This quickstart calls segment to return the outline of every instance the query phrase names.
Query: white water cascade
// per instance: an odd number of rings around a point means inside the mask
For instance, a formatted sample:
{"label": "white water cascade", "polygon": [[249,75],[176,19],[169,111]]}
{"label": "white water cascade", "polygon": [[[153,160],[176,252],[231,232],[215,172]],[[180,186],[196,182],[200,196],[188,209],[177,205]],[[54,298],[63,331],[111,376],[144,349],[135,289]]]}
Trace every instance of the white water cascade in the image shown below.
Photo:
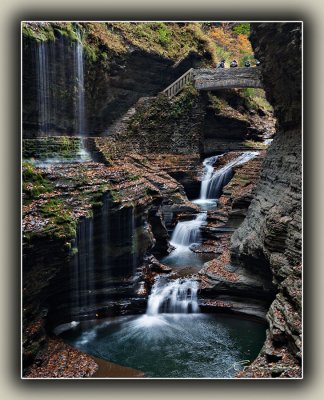
{"label": "white water cascade", "polygon": [[85,133],[85,109],[84,90],[85,92],[84,83],[84,76],[83,53],[83,47],[81,39],[80,33],[81,32],[77,31],[78,40],[76,44],[75,57],[75,67],[77,83],[77,100],[76,107],[77,129],[77,134],[81,136]]}
{"label": "white water cascade", "polygon": [[48,134],[49,128],[49,123],[51,115],[50,98],[50,88],[49,65],[47,45],[43,42],[42,42],[37,45],[36,71],[37,83],[37,98],[38,96],[39,123],[40,131],[44,134]]}
{"label": "white water cascade", "polygon": [[247,162],[255,157],[260,153],[257,152],[245,152],[238,157],[228,163],[221,168],[215,171],[214,170],[213,166],[219,156],[215,156],[208,158],[204,160],[203,164],[205,168],[204,173],[204,177],[202,181],[201,186],[200,199],[193,202],[198,203],[203,202],[209,199],[218,199],[222,192],[223,187],[230,181],[233,175],[233,167],[243,164]]}
{"label": "white water cascade", "polygon": [[203,225],[207,218],[207,213],[203,212],[203,213],[198,214],[194,220],[178,222],[176,226],[172,235],[170,243],[176,248],[183,247],[187,248],[190,244],[194,243],[198,243],[200,240],[200,227]]}
{"label": "white water cascade", "polygon": [[197,300],[198,282],[192,279],[177,279],[166,284],[160,279],[157,280],[153,286],[148,301],[146,315],[151,316],[155,316],[161,313],[195,313],[199,312],[198,299]]}

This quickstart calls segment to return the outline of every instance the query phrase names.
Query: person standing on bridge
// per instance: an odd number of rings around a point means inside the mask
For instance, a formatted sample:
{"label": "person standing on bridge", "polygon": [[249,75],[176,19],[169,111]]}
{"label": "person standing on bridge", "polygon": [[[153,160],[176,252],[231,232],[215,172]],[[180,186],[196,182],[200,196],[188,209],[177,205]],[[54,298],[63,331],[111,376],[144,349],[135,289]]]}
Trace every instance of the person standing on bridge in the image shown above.
{"label": "person standing on bridge", "polygon": [[216,67],[219,68],[225,68],[225,61],[223,58],[219,64],[218,63]]}
{"label": "person standing on bridge", "polygon": [[233,60],[230,65],[231,68],[237,67],[238,65],[236,60]]}

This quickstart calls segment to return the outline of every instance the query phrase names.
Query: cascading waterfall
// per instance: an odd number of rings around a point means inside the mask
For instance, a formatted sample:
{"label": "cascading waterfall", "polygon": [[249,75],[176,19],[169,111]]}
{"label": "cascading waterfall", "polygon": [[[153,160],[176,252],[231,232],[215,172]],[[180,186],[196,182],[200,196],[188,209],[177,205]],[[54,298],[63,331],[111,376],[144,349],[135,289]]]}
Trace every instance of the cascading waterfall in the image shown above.
{"label": "cascading waterfall", "polygon": [[[58,40],[37,43],[35,49],[37,96],[38,108],[39,112],[38,117],[39,134],[45,136],[58,134],[56,127],[63,126],[70,131],[74,130],[75,134],[81,136],[86,134],[85,100],[84,67],[84,59],[83,48],[80,31],[76,29],[77,41],[71,45],[62,37],[56,39]],[[75,118],[71,122],[71,116]]]}
{"label": "cascading waterfall", "polygon": [[133,276],[135,276],[137,268],[137,263],[138,245],[138,241],[136,229],[136,219],[135,208],[132,208],[131,215],[131,229],[132,245],[132,249],[131,254],[132,258],[132,262]]}
{"label": "cascading waterfall", "polygon": [[200,198],[202,199],[206,199],[206,194],[208,190],[208,184],[212,178],[214,172],[214,168],[213,166],[219,157],[220,156],[214,156],[212,157],[207,158],[203,161],[204,171],[204,176],[202,181],[201,184]]}
{"label": "cascading waterfall", "polygon": [[195,313],[199,312],[198,299],[197,300],[198,285],[197,281],[190,279],[177,279],[166,284],[160,279],[157,280],[153,286],[148,301],[146,316],[155,316],[161,313]]}
{"label": "cascading waterfall", "polygon": [[213,171],[213,166],[216,161],[218,157],[216,156],[208,158],[204,160],[203,164],[205,168],[204,175],[201,185],[200,199],[195,203],[209,199],[218,199],[222,192],[223,187],[230,181],[233,176],[233,167],[243,164],[247,162],[255,157],[260,153],[256,152],[245,152],[235,159],[231,161],[221,168],[219,170]]}
{"label": "cascading waterfall", "polygon": [[94,259],[93,226],[93,220],[90,218],[86,218],[80,222],[77,232],[76,245],[78,252],[74,260],[74,277],[75,305],[79,308],[90,306],[94,301],[92,296],[93,288],[94,265],[95,267]]}
{"label": "cascading waterfall", "polygon": [[258,152],[245,152],[219,169],[215,171],[213,166],[220,156],[215,156],[207,158],[203,161],[204,169],[204,175],[201,184],[200,198],[192,202],[199,205],[204,212],[199,213],[193,220],[187,221],[182,221],[178,222],[173,232],[170,243],[175,249],[167,256],[162,259],[162,262],[172,266],[199,266],[199,257],[190,250],[190,246],[195,243],[200,243],[200,234],[201,226],[206,223],[207,217],[207,210],[211,207],[215,207],[224,187],[231,179],[233,175],[233,167],[240,165],[250,160],[258,155]]}
{"label": "cascading waterfall", "polygon": [[193,243],[198,243],[200,240],[200,228],[207,218],[207,213],[203,212],[203,213],[198,214],[194,220],[186,221],[182,221],[178,222],[176,226],[172,235],[170,243],[176,248],[181,247],[187,247]]}
{"label": "cascading waterfall", "polygon": [[107,193],[105,193],[102,200],[103,202],[101,218],[102,240],[102,263],[105,267],[105,269],[109,269],[109,246],[110,240],[109,223],[110,225],[109,216],[109,210],[110,206],[109,197]]}
{"label": "cascading waterfall", "polygon": [[84,88],[84,75],[83,52],[83,47],[81,39],[80,33],[81,32],[77,31],[78,40],[75,47],[75,66],[77,86],[77,97],[76,108],[77,130],[77,134],[82,136],[85,132],[85,111]]}
{"label": "cascading waterfall", "polygon": [[48,64],[49,64],[48,56],[47,43],[42,42],[37,45],[36,50],[37,51],[36,62],[37,91],[39,116],[39,128],[42,133],[46,135],[49,133],[50,111],[51,110],[50,103],[50,81]]}

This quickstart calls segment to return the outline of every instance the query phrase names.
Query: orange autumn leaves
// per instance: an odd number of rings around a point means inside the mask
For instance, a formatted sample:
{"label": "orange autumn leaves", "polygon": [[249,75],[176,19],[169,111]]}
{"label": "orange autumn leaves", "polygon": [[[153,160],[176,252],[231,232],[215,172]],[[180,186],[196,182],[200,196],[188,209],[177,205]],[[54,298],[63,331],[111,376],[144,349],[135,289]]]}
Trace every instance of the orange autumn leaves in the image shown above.
{"label": "orange autumn leaves", "polygon": [[216,46],[221,47],[225,51],[230,54],[231,58],[238,60],[245,56],[249,56],[253,55],[253,52],[251,44],[249,41],[247,36],[241,33],[237,34],[232,31],[226,30],[222,27],[214,27],[209,31],[209,35],[215,42]]}

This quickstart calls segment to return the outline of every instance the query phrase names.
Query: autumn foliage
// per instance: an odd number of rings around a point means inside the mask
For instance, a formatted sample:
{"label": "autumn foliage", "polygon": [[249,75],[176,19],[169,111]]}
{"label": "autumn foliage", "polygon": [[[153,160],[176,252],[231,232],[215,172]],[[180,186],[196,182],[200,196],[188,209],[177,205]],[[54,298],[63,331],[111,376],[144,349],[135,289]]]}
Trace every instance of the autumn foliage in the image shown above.
{"label": "autumn foliage", "polygon": [[211,27],[208,33],[210,37],[215,43],[217,51],[219,58],[223,58],[228,62],[235,59],[242,65],[245,60],[253,58],[253,51],[249,40],[247,35],[243,33],[239,33],[235,30],[235,26],[230,27],[225,24],[219,24],[219,26],[215,26]]}

